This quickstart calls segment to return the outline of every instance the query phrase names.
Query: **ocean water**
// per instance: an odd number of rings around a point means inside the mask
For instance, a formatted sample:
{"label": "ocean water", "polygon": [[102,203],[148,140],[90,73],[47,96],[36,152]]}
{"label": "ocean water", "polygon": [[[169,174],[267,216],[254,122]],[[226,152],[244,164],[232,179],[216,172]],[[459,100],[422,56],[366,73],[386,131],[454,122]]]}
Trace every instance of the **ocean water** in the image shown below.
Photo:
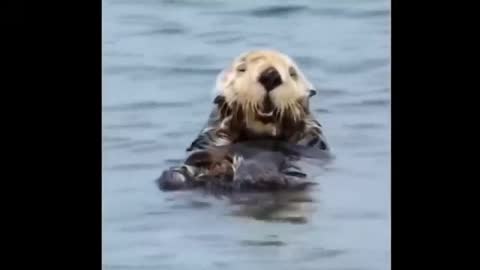
{"label": "ocean water", "polygon": [[[103,269],[326,269],[361,270],[390,269],[390,35],[390,2],[383,0],[294,1],[132,0],[103,0],[103,91],[103,170],[102,185]],[[324,166],[311,166],[319,186],[305,194],[269,194],[254,198],[220,198],[194,192],[163,193],[153,183],[165,168],[177,164],[185,155],[185,150],[206,121],[212,105],[212,93],[215,77],[237,54],[255,48],[275,48],[292,56],[319,90],[311,102],[312,109],[323,126],[336,159]]]}

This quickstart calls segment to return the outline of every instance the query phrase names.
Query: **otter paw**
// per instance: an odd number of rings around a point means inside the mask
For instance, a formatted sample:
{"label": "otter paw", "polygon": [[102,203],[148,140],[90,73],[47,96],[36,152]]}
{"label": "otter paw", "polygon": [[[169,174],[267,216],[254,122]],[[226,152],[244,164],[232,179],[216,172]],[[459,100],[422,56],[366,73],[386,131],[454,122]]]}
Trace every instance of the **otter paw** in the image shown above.
{"label": "otter paw", "polygon": [[170,168],[162,173],[162,175],[156,180],[157,184],[161,190],[167,191],[171,191],[185,189],[188,185],[187,179],[188,179],[187,175],[183,171],[178,169],[179,168]]}

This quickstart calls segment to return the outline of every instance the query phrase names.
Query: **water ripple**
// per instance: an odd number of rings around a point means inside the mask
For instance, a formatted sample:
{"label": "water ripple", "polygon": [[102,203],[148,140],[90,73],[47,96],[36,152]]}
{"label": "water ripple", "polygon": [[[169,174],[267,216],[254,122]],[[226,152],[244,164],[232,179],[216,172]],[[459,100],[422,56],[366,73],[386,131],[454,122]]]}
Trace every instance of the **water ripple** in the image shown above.
{"label": "water ripple", "polygon": [[137,122],[135,123],[116,124],[104,125],[103,128],[106,129],[116,130],[121,129],[137,129],[156,128],[161,127],[161,125],[156,124],[149,122]]}
{"label": "water ripple", "polygon": [[316,248],[312,248],[307,251],[303,252],[302,253],[300,260],[311,261],[317,260],[320,259],[333,258],[344,254],[348,252],[345,250],[336,249]]}
{"label": "water ripple", "polygon": [[343,89],[331,88],[319,88],[318,90],[318,94],[319,96],[328,97],[341,96],[347,94],[347,91]]}
{"label": "water ripple", "polygon": [[344,18],[358,19],[369,18],[376,18],[380,17],[385,18],[390,16],[390,11],[385,9],[371,10],[354,10],[335,8],[323,8],[319,9],[311,9],[310,11],[312,15],[329,16],[327,17]]}
{"label": "water ripple", "polygon": [[363,212],[351,212],[337,213],[332,215],[333,218],[338,219],[351,219],[355,220],[362,219],[380,219],[384,218],[384,215],[382,213],[376,212],[369,212],[365,211]]}
{"label": "water ripple", "polygon": [[187,32],[186,28],[179,26],[168,26],[164,27],[161,27],[154,29],[142,32],[140,32],[134,35],[150,36],[161,35],[176,35],[183,34]]}
{"label": "water ripple", "polygon": [[120,231],[127,232],[148,232],[157,231],[163,227],[155,226],[154,226],[150,224],[140,224],[138,225],[134,225],[126,226],[122,228],[120,228]]}
{"label": "water ripple", "polygon": [[174,61],[178,64],[176,65],[190,65],[194,64],[199,65],[207,65],[212,63],[214,57],[208,57],[205,55],[188,55],[180,59],[177,58],[179,57],[174,57],[173,60]]}
{"label": "water ripple", "polygon": [[[212,0],[208,1],[196,0],[163,0],[161,1],[155,0],[152,1],[159,2],[163,5],[171,5],[175,7],[179,7],[183,6],[184,7],[205,8],[211,8],[220,6],[225,4],[224,1],[218,1]],[[153,0],[148,0],[151,1]]]}
{"label": "water ripple", "polygon": [[292,55],[292,59],[294,59],[298,64],[301,68],[311,68],[315,67],[324,63],[325,62],[320,59],[315,57],[302,55]]}
{"label": "water ripple", "polygon": [[251,15],[255,17],[270,17],[285,16],[298,13],[304,11],[308,9],[306,6],[298,5],[285,5],[283,6],[276,6],[264,7],[256,8],[246,12],[249,15]]}
{"label": "water ripple", "polygon": [[381,98],[376,98],[374,99],[368,99],[360,101],[348,102],[337,104],[338,107],[342,107],[346,108],[353,107],[363,108],[370,107],[375,107],[379,106],[382,107],[387,106],[391,103],[389,99]]}
{"label": "water ripple", "polygon": [[117,21],[122,24],[149,24],[158,23],[161,21],[159,17],[150,15],[138,14],[129,14],[125,15],[122,15],[118,17],[117,16]]}
{"label": "water ripple", "polygon": [[362,72],[362,73],[379,68],[383,67],[387,67],[390,65],[390,61],[387,59],[368,59],[363,61],[355,63],[354,62],[340,63],[330,63],[326,62],[320,65],[321,69],[328,73],[335,74],[345,74]]}
{"label": "water ripple", "polygon": [[126,142],[131,140],[132,139],[128,137],[112,136],[104,136],[102,139],[103,142],[109,143],[113,143]]}
{"label": "water ripple", "polygon": [[170,207],[172,209],[201,209],[208,208],[212,206],[211,203],[202,201],[194,200],[192,200],[188,202],[175,204]]}
{"label": "water ripple", "polygon": [[218,68],[198,67],[188,67],[176,66],[166,67],[149,65],[145,65],[139,66],[130,65],[128,66],[108,66],[103,69],[105,74],[116,75],[121,75],[125,74],[136,75],[153,76],[164,77],[169,75],[173,75],[177,76],[182,75],[208,75],[213,76],[217,74],[220,70]]}
{"label": "water ripple", "polygon": [[152,145],[156,142],[153,140],[136,140],[132,141],[130,140],[128,141],[123,141],[116,144],[113,144],[106,148],[111,149],[123,149],[130,148],[138,146]]}
{"label": "water ripple", "polygon": [[166,165],[170,165],[172,166],[181,164],[183,161],[183,159],[165,159],[164,161]]}
{"label": "water ripple", "polygon": [[169,108],[186,107],[191,106],[191,103],[187,102],[180,102],[176,101],[176,102],[171,101],[171,102],[148,101],[147,101],[143,101],[145,102],[134,102],[126,104],[112,105],[103,107],[103,111],[113,112],[118,111],[128,111],[147,110],[158,109]]}
{"label": "water ripple", "polygon": [[121,264],[119,265],[103,264],[102,267],[103,265],[102,269],[109,270],[149,270],[168,269],[172,269],[168,267],[168,265],[161,264],[159,265],[125,265]]}
{"label": "water ripple", "polygon": [[150,216],[155,216],[162,215],[160,216],[167,215],[168,215],[172,213],[172,211],[164,210],[159,210],[157,211],[148,211],[144,214]]}
{"label": "water ripple", "polygon": [[241,245],[246,246],[285,246],[286,244],[285,242],[277,240],[244,240],[240,242]]}
{"label": "water ripple", "polygon": [[344,125],[348,128],[356,130],[374,129],[378,129],[386,127],[382,124],[374,123],[358,123],[356,124],[350,124]]}
{"label": "water ripple", "polygon": [[146,147],[135,147],[134,149],[130,149],[130,152],[135,153],[151,153],[168,148],[168,145],[160,143],[156,144],[149,145]]}
{"label": "water ripple", "polygon": [[138,170],[145,170],[154,169],[163,168],[163,166],[162,164],[152,163],[132,163],[128,164],[124,164],[111,166],[106,168],[108,170],[116,170],[114,171],[123,170],[129,171]]}
{"label": "water ripple", "polygon": [[216,1],[212,0],[208,1],[190,0],[110,0],[109,3],[116,4],[122,4],[136,6],[146,6],[150,5],[164,7],[170,6],[177,7],[189,7],[202,8],[200,7],[211,8],[223,4],[223,1]]}
{"label": "water ripple", "polygon": [[219,11],[215,12],[209,11],[202,14],[211,15],[229,15],[248,16],[260,18],[282,18],[291,15],[301,14],[325,17],[352,19],[366,19],[385,18],[389,18],[391,12],[387,9],[365,10],[360,10],[340,8],[313,8],[303,5],[274,5],[270,6],[266,6],[240,11]]}
{"label": "water ripple", "polygon": [[318,113],[325,114],[329,114],[330,112],[330,110],[323,108],[320,108],[313,110]]}
{"label": "water ripple", "polygon": [[262,38],[272,38],[281,33],[259,33],[249,32],[248,35],[234,31],[209,31],[196,34],[196,37],[202,39],[208,44],[226,44],[234,42],[240,42],[257,41]]}
{"label": "water ripple", "polygon": [[230,44],[234,42],[240,42],[245,40],[245,38],[244,37],[240,35],[236,35],[236,36],[225,37],[221,37],[214,39],[206,41],[207,44]]}

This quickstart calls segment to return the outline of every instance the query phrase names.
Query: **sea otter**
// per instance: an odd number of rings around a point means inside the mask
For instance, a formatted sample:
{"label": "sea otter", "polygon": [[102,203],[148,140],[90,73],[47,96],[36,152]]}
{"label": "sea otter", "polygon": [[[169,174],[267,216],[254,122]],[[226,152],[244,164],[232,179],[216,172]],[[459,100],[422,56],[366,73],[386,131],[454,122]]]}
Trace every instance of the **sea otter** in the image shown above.
{"label": "sea otter", "polygon": [[292,157],[284,153],[267,149],[263,154],[252,156],[251,160],[245,158],[241,148],[232,146],[242,146],[244,142],[267,141],[288,144],[329,152],[329,147],[320,124],[309,111],[309,99],[316,94],[316,90],[292,59],[283,53],[272,50],[257,50],[247,52],[235,58],[231,65],[218,75],[215,90],[214,107],[209,117],[207,124],[187,149],[190,154],[183,165],[170,168],[156,181],[162,190],[175,190],[203,186],[221,185],[236,189],[247,187],[251,189],[262,187],[265,189],[293,187],[292,183],[300,183],[299,179],[306,178],[299,168],[293,166]]}

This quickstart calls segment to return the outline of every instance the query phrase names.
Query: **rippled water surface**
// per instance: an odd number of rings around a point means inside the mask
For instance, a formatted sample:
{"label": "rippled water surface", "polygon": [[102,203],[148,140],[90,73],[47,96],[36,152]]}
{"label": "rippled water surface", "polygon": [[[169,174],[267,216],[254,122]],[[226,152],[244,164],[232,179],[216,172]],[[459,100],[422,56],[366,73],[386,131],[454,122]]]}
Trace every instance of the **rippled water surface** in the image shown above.
{"label": "rippled water surface", "polygon": [[[390,4],[384,0],[293,1],[103,0],[103,269],[390,269]],[[324,167],[313,168],[318,187],[307,194],[269,194],[252,198],[217,198],[196,193],[161,193],[152,182],[166,168],[177,163],[184,157],[186,148],[205,122],[211,108],[213,84],[217,73],[235,56],[248,49],[266,47],[280,49],[293,57],[319,90],[311,105],[324,127],[336,159]]]}

